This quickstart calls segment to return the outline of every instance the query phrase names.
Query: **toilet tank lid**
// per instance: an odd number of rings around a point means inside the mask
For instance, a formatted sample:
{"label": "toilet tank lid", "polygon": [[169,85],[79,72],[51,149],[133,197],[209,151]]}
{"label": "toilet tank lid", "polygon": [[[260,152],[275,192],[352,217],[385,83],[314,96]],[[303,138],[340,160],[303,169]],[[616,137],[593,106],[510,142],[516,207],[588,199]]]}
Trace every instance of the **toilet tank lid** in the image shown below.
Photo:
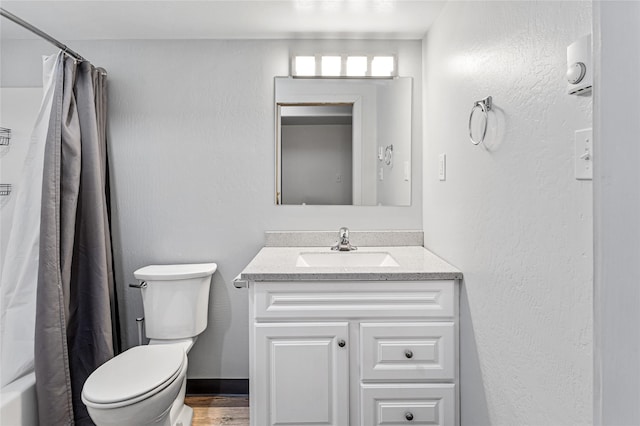
{"label": "toilet tank lid", "polygon": [[135,279],[144,280],[171,280],[195,278],[210,276],[217,270],[217,263],[200,263],[198,264],[184,264],[162,265],[150,265],[139,269],[134,272]]}

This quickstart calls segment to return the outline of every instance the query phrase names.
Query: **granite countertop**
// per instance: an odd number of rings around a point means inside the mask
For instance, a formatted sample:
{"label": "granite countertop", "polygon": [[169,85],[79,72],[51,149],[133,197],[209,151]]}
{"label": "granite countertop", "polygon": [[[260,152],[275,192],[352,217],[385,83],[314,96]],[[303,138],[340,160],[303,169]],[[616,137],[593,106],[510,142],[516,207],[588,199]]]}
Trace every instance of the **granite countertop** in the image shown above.
{"label": "granite countertop", "polygon": [[[284,281],[355,280],[368,281],[401,280],[405,281],[462,279],[462,272],[421,246],[392,246],[358,247],[358,251],[350,252],[333,252],[327,247],[271,247],[263,247],[260,251],[241,273],[238,279],[244,281]],[[377,252],[388,252],[400,266],[373,266],[363,267],[341,266],[305,267],[296,266],[299,253],[319,252],[328,253],[335,256],[348,256],[352,253]]]}

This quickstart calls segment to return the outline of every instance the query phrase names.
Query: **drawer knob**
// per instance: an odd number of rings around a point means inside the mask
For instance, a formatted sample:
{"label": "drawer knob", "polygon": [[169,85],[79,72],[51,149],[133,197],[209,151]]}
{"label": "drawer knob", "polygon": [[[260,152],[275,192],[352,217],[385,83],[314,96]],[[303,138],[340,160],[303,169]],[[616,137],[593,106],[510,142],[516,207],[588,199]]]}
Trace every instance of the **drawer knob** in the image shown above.
{"label": "drawer knob", "polygon": [[413,356],[413,352],[411,350],[407,349],[406,351],[405,349],[405,354],[406,358],[411,359]]}
{"label": "drawer knob", "polygon": [[414,418],[413,414],[411,412],[407,412],[406,414],[405,412],[405,417],[407,421],[412,421]]}
{"label": "drawer knob", "polygon": [[345,340],[341,339],[338,342],[338,346],[342,348],[343,346],[344,348],[346,344]]}

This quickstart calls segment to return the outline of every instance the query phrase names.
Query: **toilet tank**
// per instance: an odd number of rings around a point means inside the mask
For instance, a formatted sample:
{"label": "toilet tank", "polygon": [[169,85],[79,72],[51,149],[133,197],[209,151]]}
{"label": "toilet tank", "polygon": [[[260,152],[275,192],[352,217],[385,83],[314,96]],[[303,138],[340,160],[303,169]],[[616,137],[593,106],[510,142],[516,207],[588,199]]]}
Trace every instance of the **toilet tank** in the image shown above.
{"label": "toilet tank", "polygon": [[217,263],[204,263],[202,264],[152,265],[144,267],[135,271],[134,275],[137,279],[146,283],[141,289],[144,311],[146,336],[151,339],[179,339],[197,336],[207,328],[209,295],[212,274],[217,270]]}

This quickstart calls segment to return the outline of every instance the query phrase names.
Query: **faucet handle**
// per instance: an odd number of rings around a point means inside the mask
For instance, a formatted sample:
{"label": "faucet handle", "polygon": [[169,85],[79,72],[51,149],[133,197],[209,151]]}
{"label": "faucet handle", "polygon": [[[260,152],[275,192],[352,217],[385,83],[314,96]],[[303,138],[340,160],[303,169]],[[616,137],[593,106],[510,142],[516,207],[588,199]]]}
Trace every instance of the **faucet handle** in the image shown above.
{"label": "faucet handle", "polygon": [[339,238],[343,240],[348,240],[349,238],[349,229],[346,227],[341,227],[339,231]]}

